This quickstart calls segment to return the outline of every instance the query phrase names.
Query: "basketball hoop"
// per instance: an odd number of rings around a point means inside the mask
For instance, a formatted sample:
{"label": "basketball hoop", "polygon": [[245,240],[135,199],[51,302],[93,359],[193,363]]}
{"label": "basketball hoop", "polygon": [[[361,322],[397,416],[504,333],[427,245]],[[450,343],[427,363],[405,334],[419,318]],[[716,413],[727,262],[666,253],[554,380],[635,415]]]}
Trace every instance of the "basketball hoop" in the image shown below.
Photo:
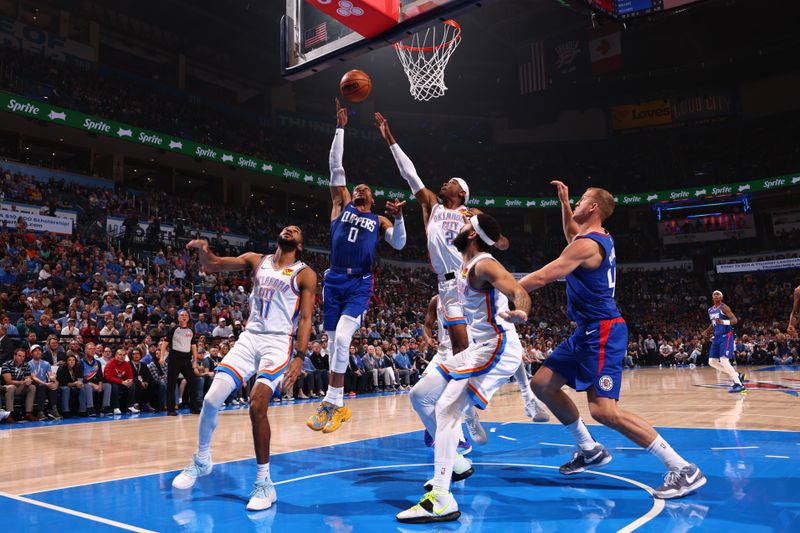
{"label": "basketball hoop", "polygon": [[426,29],[424,33],[420,32],[410,36],[410,44],[395,43],[394,46],[410,84],[410,92],[413,98],[419,101],[427,101],[444,95],[447,88],[444,82],[444,72],[450,57],[461,41],[461,27],[455,20],[444,20],[437,34],[437,26]]}

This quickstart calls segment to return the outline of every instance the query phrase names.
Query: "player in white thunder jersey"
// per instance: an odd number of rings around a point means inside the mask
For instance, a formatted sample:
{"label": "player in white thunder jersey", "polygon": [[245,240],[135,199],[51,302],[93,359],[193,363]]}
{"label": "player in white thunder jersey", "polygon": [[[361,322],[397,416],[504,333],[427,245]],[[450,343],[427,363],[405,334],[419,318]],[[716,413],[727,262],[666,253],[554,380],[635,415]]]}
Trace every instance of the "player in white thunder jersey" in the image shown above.
{"label": "player in white thunder jersey", "polygon": [[[460,294],[469,328],[470,346],[439,365],[423,379],[425,386],[441,390],[434,405],[425,405],[420,415],[428,431],[435,436],[435,476],[426,486],[428,492],[418,504],[396,515],[399,522],[419,523],[457,520],[460,515],[457,504],[449,490],[456,458],[456,446],[461,418],[470,405],[484,409],[493,395],[514,373],[521,363],[523,349],[513,324],[527,322],[531,299],[513,277],[489,252],[502,237],[499,225],[490,215],[481,214],[472,217],[454,240],[454,244],[462,253],[465,267],[459,273]],[[509,300],[513,301],[514,310],[510,310]]]}
{"label": "player in white thunder jersey", "polygon": [[218,411],[228,396],[256,373],[258,378],[250,396],[250,415],[253,431],[257,469],[254,487],[247,509],[251,511],[268,509],[276,499],[276,493],[270,477],[269,464],[270,428],[267,412],[269,401],[278,387],[290,390],[298,376],[308,347],[317,283],[316,272],[297,259],[303,244],[302,231],[296,226],[288,226],[279,233],[277,250],[270,256],[250,252],[236,257],[218,257],[209,250],[206,240],[194,240],[187,244],[187,249],[197,249],[202,268],[212,272],[227,272],[251,270],[253,274],[253,289],[249,299],[250,313],[246,326],[235,346],[222,360],[209,390],[204,399],[199,425],[198,446],[192,462],[173,481],[172,486],[178,489],[190,489],[198,477],[211,473],[213,466],[210,449],[212,436],[217,424]]}

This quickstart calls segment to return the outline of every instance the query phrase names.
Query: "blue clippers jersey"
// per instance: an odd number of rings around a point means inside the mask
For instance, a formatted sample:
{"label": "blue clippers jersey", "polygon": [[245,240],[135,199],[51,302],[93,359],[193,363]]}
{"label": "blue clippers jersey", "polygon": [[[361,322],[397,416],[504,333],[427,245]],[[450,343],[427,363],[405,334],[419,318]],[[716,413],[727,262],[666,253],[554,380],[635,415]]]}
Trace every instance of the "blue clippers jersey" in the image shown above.
{"label": "blue clippers jersey", "polygon": [[728,325],[719,325],[714,321],[718,318],[724,320],[728,317],[723,313],[722,309],[722,305],[719,306],[714,306],[710,307],[708,311],[710,320],[714,327],[713,333],[715,337],[725,336],[732,331],[732,326]]}
{"label": "blue clippers jersey", "polygon": [[585,324],[596,321],[616,318],[621,316],[614,299],[616,279],[616,259],[613,238],[608,234],[594,232],[586,235],[578,235],[576,239],[584,238],[593,240],[603,247],[605,256],[600,266],[592,270],[579,267],[566,276],[568,309],[568,317],[579,324]]}
{"label": "blue clippers jersey", "polygon": [[337,218],[331,222],[331,267],[339,269],[352,269],[354,273],[370,272],[375,256],[375,252],[380,235],[380,226],[378,216],[370,212],[364,213],[358,210],[352,203],[348,203]]}

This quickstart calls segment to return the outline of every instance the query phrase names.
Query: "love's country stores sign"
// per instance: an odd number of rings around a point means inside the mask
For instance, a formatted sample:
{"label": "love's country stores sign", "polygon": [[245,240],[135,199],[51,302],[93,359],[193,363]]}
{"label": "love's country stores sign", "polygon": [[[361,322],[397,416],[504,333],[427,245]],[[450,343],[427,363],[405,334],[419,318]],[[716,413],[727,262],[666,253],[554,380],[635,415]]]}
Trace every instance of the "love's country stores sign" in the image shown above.
{"label": "love's country stores sign", "polygon": [[[329,178],[323,175],[188,140],[55,106],[9,93],[0,91],[0,109],[6,112],[126,141],[215,162],[259,173],[281,177],[288,181],[328,188]],[[615,199],[619,205],[644,205],[668,201],[683,200],[729,194],[758,192],[797,186],[800,182],[800,174],[729,184],[651,192],[616,195]],[[498,196],[478,196],[470,199],[469,206],[482,207],[536,209],[543,208],[557,208],[561,205],[556,197],[533,198]],[[372,185],[375,200],[393,199],[413,200],[413,195],[406,189],[393,189]],[[577,201],[579,197],[572,197],[571,203]]]}

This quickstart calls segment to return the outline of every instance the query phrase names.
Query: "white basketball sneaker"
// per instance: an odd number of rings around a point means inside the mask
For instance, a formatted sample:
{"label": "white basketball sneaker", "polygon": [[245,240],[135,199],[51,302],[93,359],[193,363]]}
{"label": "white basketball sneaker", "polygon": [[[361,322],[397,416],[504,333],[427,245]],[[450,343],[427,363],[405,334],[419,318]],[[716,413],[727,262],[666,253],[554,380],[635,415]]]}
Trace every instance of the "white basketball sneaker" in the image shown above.
{"label": "white basketball sneaker", "polygon": [[[464,480],[471,476],[474,472],[471,461],[460,454],[458,454],[455,460],[451,477],[451,483],[453,483]],[[425,483],[424,487],[427,492],[433,490],[434,480],[430,479]]]}
{"label": "white basketball sneaker", "polygon": [[550,415],[544,403],[534,396],[532,399],[525,404],[525,413],[534,422],[541,423],[550,421]]}
{"label": "white basketball sneaker", "polygon": [[254,483],[254,487],[251,493],[251,497],[247,505],[247,511],[262,511],[268,509],[277,500],[277,496],[275,488],[270,480],[262,480]]}
{"label": "white basketball sneaker", "polygon": [[211,473],[213,469],[213,462],[210,458],[209,461],[204,463],[198,458],[197,454],[193,454],[193,461],[173,480],[172,485],[174,488],[183,490],[191,488],[195,483],[198,477],[202,477]]}
{"label": "white basketball sneaker", "polygon": [[461,514],[458,509],[458,505],[450,492],[430,491],[423,496],[419,503],[408,509],[396,515],[396,519],[400,522],[405,523],[421,523],[444,522],[457,520]]}
{"label": "white basketball sneaker", "polygon": [[472,407],[465,412],[464,420],[466,424],[469,435],[473,442],[479,445],[484,445],[488,440],[488,434],[482,426],[478,415],[474,407]]}

